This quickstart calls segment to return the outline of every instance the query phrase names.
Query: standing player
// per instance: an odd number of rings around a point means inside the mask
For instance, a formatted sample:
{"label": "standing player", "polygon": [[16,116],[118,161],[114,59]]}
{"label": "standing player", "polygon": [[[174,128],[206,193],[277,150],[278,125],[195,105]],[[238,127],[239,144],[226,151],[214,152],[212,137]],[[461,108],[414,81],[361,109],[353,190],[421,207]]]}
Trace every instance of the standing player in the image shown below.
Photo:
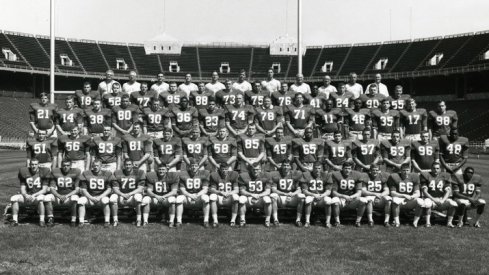
{"label": "standing player", "polygon": [[77,168],[82,172],[89,169],[90,161],[90,143],[91,137],[79,134],[79,129],[76,127],[70,131],[70,136],[61,136],[58,140],[58,167],[61,167],[61,161],[64,159],[68,160],[72,162],[72,168]]}
{"label": "standing player", "polygon": [[414,171],[419,173],[424,172],[430,172],[432,166],[434,162],[439,162],[439,145],[437,141],[429,139],[429,134],[426,130],[421,133],[421,141],[413,141],[411,147],[411,157]]}
{"label": "standing player", "polygon": [[47,93],[41,93],[40,98],[40,103],[32,103],[30,106],[30,125],[35,134],[40,130],[46,131],[48,137],[54,136],[55,137],[57,136],[56,129],[54,125],[55,113],[57,109],[57,105],[49,103],[49,97]]}
{"label": "standing player", "polygon": [[439,163],[433,163],[430,172],[422,172],[420,175],[421,187],[424,199],[424,208],[426,208],[426,227],[431,227],[431,219],[430,219],[432,210],[444,211],[447,210],[447,227],[454,228],[452,223],[457,203],[450,198],[452,195],[452,187],[451,189],[452,180],[449,174],[441,171],[441,167]]}
{"label": "standing player", "polygon": [[211,82],[205,84],[205,90],[211,92],[213,96],[214,95],[219,91],[225,89],[225,85],[220,82],[219,81],[219,75],[215,70],[212,74],[211,78]]}
{"label": "standing player", "polygon": [[328,170],[333,171],[341,171],[343,163],[348,162],[352,162],[352,143],[349,141],[343,141],[342,138],[341,132],[338,131],[334,133],[334,138],[332,141],[328,140],[326,141],[325,150],[324,161]]}
{"label": "standing player", "polygon": [[71,161],[67,160],[63,160],[61,168],[54,168],[50,176],[50,185],[49,183],[50,194],[45,195],[44,200],[46,213],[48,217],[47,226],[54,226],[53,204],[58,205],[63,205],[68,206],[71,210],[71,225],[72,227],[76,225],[77,209],[77,204],[79,197],[79,183],[81,174],[80,170],[71,167]]}
{"label": "standing player", "polygon": [[467,137],[460,137],[457,129],[451,129],[449,136],[442,136],[439,138],[440,154],[440,161],[444,169],[451,174],[462,174],[463,167],[467,161],[468,157],[468,145],[469,143]]}
{"label": "standing player", "polygon": [[215,98],[211,97],[210,96],[208,105],[206,109],[199,110],[199,126],[201,130],[203,135],[209,137],[217,135],[217,131],[220,127],[224,127],[225,123],[225,110],[220,108],[216,108],[216,103]]}
{"label": "standing player", "polygon": [[39,130],[36,135],[36,139],[27,139],[26,143],[27,161],[27,167],[29,167],[31,159],[37,159],[39,163],[39,168],[46,168],[50,170],[54,167],[56,167],[57,162],[58,146],[58,142],[56,138],[47,138],[45,130]]}
{"label": "standing player", "polygon": [[152,98],[150,102],[150,107],[144,108],[142,114],[144,126],[143,127],[143,133],[148,135],[153,138],[158,139],[163,137],[163,129],[166,127],[170,127],[170,119],[168,116],[168,110],[161,107],[159,98]]}
{"label": "standing player", "polygon": [[246,171],[256,163],[261,164],[264,159],[265,159],[266,155],[264,144],[266,138],[261,134],[256,134],[256,124],[250,124],[247,129],[246,134],[242,134],[237,137],[237,151],[239,160],[239,164],[237,167],[237,171]]}
{"label": "standing player", "polygon": [[392,139],[388,140],[383,140],[380,145],[381,147],[381,153],[384,163],[386,167],[386,171],[390,173],[395,172],[400,172],[403,165],[410,165],[411,159],[410,155],[411,147],[409,142],[401,139],[400,132],[396,130],[392,134]]}
{"label": "standing player", "polygon": [[169,89],[168,91],[165,91],[159,94],[159,98],[161,102],[163,102],[164,106],[170,110],[175,107],[178,107],[182,98],[186,97],[188,98],[186,93],[184,91],[178,90],[177,85],[175,82],[170,82]]}
{"label": "standing player", "polygon": [[374,223],[372,214],[374,209],[376,210],[380,210],[384,212],[384,227],[390,227],[389,222],[390,218],[391,206],[392,197],[388,195],[390,195],[389,185],[387,185],[389,174],[380,171],[380,167],[373,163],[368,170],[362,191],[362,196],[366,198],[368,202],[366,210],[367,210],[368,222],[372,227]]}
{"label": "standing player", "polygon": [[83,122],[83,110],[78,108],[74,106],[74,96],[68,96],[65,100],[65,108],[57,109],[55,117],[55,124],[56,128],[61,135],[67,135],[73,128],[77,127],[82,130]]}
{"label": "standing player", "polygon": [[357,74],[353,72],[349,74],[349,81],[346,85],[346,89],[354,95],[353,99],[357,99],[364,93],[362,84],[356,83],[357,79]]}
{"label": "standing player", "polygon": [[169,86],[168,83],[164,82],[165,78],[164,73],[161,72],[157,74],[157,82],[152,85],[150,89],[152,91],[157,92],[155,93],[159,96],[161,93],[166,92],[169,90]]}
{"label": "standing player", "polygon": [[329,98],[333,100],[336,108],[340,108],[344,110],[353,106],[354,99],[354,95],[349,91],[347,89],[345,83],[341,82],[338,85],[338,91],[336,92],[331,93]]}
{"label": "standing player", "polygon": [[403,88],[401,85],[397,85],[395,88],[394,95],[388,98],[391,103],[391,108],[394,110],[399,110],[399,111],[404,109],[406,105],[406,101],[410,99],[410,96],[405,94],[403,94]]}
{"label": "standing player", "polygon": [[456,129],[458,124],[458,117],[456,112],[452,110],[446,110],[446,105],[445,101],[438,101],[437,104],[437,109],[433,111],[433,110],[429,112],[428,117],[429,127],[431,134],[433,138],[438,138],[443,135],[448,135],[451,129]]}
{"label": "standing player", "polygon": [[87,81],[83,83],[83,88],[84,89],[75,91],[75,95],[78,107],[84,110],[87,109],[91,108],[93,101],[97,100],[101,100],[101,96],[99,92],[99,91],[92,90],[91,83]]}
{"label": "standing player", "polygon": [[181,139],[173,136],[173,132],[171,128],[165,128],[163,131],[163,139],[156,139],[153,141],[154,163],[160,166],[166,166],[170,172],[174,172],[179,171],[181,167],[182,143]]}
{"label": "standing player", "polygon": [[237,94],[245,95],[240,91],[232,89],[232,82],[229,80],[224,81],[225,89],[216,92],[215,97],[217,106],[221,108],[225,108],[226,106],[235,104]]}
{"label": "standing player", "polygon": [[416,102],[412,98],[406,101],[406,109],[400,111],[400,127],[402,132],[405,139],[413,141],[417,141],[421,140],[420,135],[422,131],[427,131],[427,114],[425,109],[416,109]]}
{"label": "standing player", "polygon": [[356,164],[356,170],[365,172],[371,170],[371,166],[377,164],[382,161],[380,150],[380,145],[379,141],[371,138],[370,130],[367,127],[362,133],[362,139],[353,142],[352,147],[352,155],[353,159]]}
{"label": "standing player", "polygon": [[208,138],[200,136],[200,130],[198,127],[194,127],[189,138],[186,137],[182,138],[182,159],[188,167],[190,164],[190,160],[192,159],[199,164],[199,170],[205,170],[208,158],[208,151],[207,147],[208,143]]}
{"label": "standing player", "polygon": [[458,222],[457,227],[463,227],[464,223],[464,217],[467,208],[472,209],[477,209],[476,215],[474,219],[473,227],[479,228],[480,226],[479,220],[481,215],[483,214],[486,202],[484,199],[481,199],[481,188],[483,181],[480,175],[476,174],[474,168],[470,167],[467,167],[461,176],[456,175],[455,177],[456,181],[453,185],[453,195],[458,205],[458,209],[457,210],[459,218]]}
{"label": "standing player", "polygon": [[270,93],[266,90],[263,89],[260,82],[259,81],[255,81],[252,86],[252,89],[244,93],[244,98],[245,104],[250,105],[256,108],[262,106],[263,104],[264,97],[269,96],[270,96]]}
{"label": "standing player", "polygon": [[[134,207],[136,211],[136,226],[139,227],[142,225],[141,216],[141,209],[146,175],[145,171],[134,169],[134,164],[130,159],[126,159],[122,170],[115,170],[111,183],[112,191],[113,192],[110,196],[110,202],[113,221],[113,225],[115,228],[118,224],[118,211],[119,205]],[[143,226],[147,226],[147,220],[146,222]]]}
{"label": "standing player", "polygon": [[[192,83],[192,79],[191,74],[186,74],[184,83],[183,83],[178,86],[178,90],[185,93],[186,97],[188,98],[192,92],[194,92],[198,91],[198,88],[196,84]],[[177,103],[179,102],[174,102]]]}
{"label": "standing player", "polygon": [[193,127],[198,127],[198,112],[196,108],[189,106],[188,98],[182,97],[179,106],[172,109],[169,114],[171,118],[172,128],[174,131],[175,135],[181,138],[190,136]]}
{"label": "standing player", "polygon": [[152,98],[157,98],[158,94],[154,91],[152,91],[148,90],[148,83],[146,82],[142,82],[141,85],[141,89],[139,92],[135,92],[130,94],[130,100],[134,105],[139,106],[140,110],[142,110],[147,107],[148,107]]}
{"label": "standing player", "polygon": [[40,219],[39,224],[41,227],[45,227],[45,212],[44,201],[48,186],[49,176],[49,170],[45,168],[39,168],[39,161],[35,158],[30,161],[29,167],[23,167],[19,169],[18,177],[20,184],[20,194],[13,195],[10,199],[12,206],[12,226],[17,226],[18,222],[19,204],[24,205],[37,205],[38,214]]}
{"label": "standing player", "polygon": [[260,164],[256,163],[250,168],[249,172],[243,172],[240,174],[238,179],[240,192],[239,205],[240,211],[240,227],[244,227],[246,224],[246,219],[245,219],[247,208],[264,208],[265,216],[265,226],[270,228],[270,218],[272,209],[270,195],[270,190],[271,178],[269,174],[265,172],[262,172]]}
{"label": "standing player", "polygon": [[[320,207],[324,207],[325,211],[325,225],[327,228],[331,228],[331,205],[338,200],[331,198],[331,184],[328,183],[328,174],[322,170],[322,164],[319,162],[315,162],[313,168],[311,172],[306,172],[303,174],[302,185],[302,191],[305,196],[305,222],[304,226],[309,228],[310,224],[310,217],[312,210],[312,206]],[[300,220],[295,224],[299,227],[301,226]]]}
{"label": "standing player", "polygon": [[206,89],[205,84],[201,81],[198,85],[198,90],[196,91],[191,92],[189,99],[190,104],[198,110],[203,110],[207,108],[209,103],[209,98],[214,97],[214,92]]}
{"label": "standing player", "polygon": [[151,159],[153,143],[151,137],[142,133],[141,124],[137,123],[133,125],[133,128],[130,134],[124,136],[122,139],[123,159],[131,159],[136,169],[139,169],[144,171],[148,171],[147,162],[152,163]]}
{"label": "standing player", "polygon": [[304,105],[304,95],[301,93],[296,93],[294,99],[294,104],[289,106],[285,114],[285,119],[286,125],[289,131],[291,136],[298,138],[304,137],[304,133],[306,128],[312,128],[314,124],[314,111],[312,107],[308,105]]}
{"label": "standing player", "polygon": [[348,130],[350,140],[358,140],[362,138],[361,136],[362,132],[367,126],[371,125],[371,114],[369,109],[362,108],[363,103],[361,99],[356,99],[354,102],[354,107],[351,109],[349,108],[345,110],[345,125]]}
{"label": "standing player", "polygon": [[337,88],[332,85],[331,84],[331,78],[329,75],[325,75],[323,78],[323,84],[320,88],[319,86],[319,94],[323,94],[327,100],[328,98],[329,100],[330,94],[335,93],[337,92]]}
{"label": "standing player", "polygon": [[310,86],[306,83],[304,82],[304,78],[303,74],[297,74],[295,83],[290,86],[290,90],[296,93],[299,93],[304,95],[306,94],[310,94],[311,92]]}
{"label": "standing player", "polygon": [[318,86],[316,85],[314,85],[312,89],[310,94],[305,94],[306,102],[316,110],[318,109],[322,109],[324,106],[324,101],[328,99],[324,94],[320,93],[319,94]]}
{"label": "standing player", "polygon": [[244,95],[247,91],[251,91],[252,89],[252,88],[251,84],[247,81],[246,80],[246,74],[245,70],[241,69],[240,72],[238,79],[232,86],[232,90],[240,93]]}
{"label": "standing player", "polygon": [[272,102],[273,106],[278,106],[282,108],[285,113],[289,105],[291,105],[295,97],[296,93],[290,90],[287,83],[282,83],[280,87],[280,90],[276,91],[271,94]]}
{"label": "standing player", "polygon": [[374,132],[373,136],[377,139],[382,140],[387,140],[391,139],[393,130],[399,130],[399,112],[396,110],[390,110],[390,101],[387,99],[383,99],[380,104],[380,109],[375,109],[371,111],[372,123]]}
{"label": "standing player", "polygon": [[257,126],[258,131],[264,134],[268,137],[275,135],[277,128],[282,127],[283,119],[283,112],[281,107],[272,105],[271,97],[267,96],[263,100],[263,105],[255,109],[255,123]]}
{"label": "standing player", "polygon": [[114,72],[111,70],[107,70],[105,74],[105,79],[101,82],[99,83],[97,91],[99,92],[102,97],[106,94],[111,92],[112,91],[112,87],[115,82],[116,84],[116,81],[112,79],[114,75]]}
{"label": "standing player", "polygon": [[274,79],[274,72],[272,68],[269,68],[267,72],[267,79],[262,81],[261,84],[263,88],[271,94],[275,92],[280,90],[281,84],[279,80]]}
{"label": "standing player", "polygon": [[120,106],[121,105],[121,101],[122,95],[126,94],[122,92],[121,86],[119,82],[114,82],[111,86],[111,92],[105,93],[102,95],[102,99],[104,107],[105,108],[111,109],[116,106]]}
{"label": "standing player", "polygon": [[215,169],[219,169],[221,163],[226,162],[230,167],[234,167],[237,157],[237,144],[235,139],[231,137],[228,137],[228,132],[226,128],[219,128],[218,133],[215,137],[210,137],[209,142],[208,148],[209,152],[209,162],[213,165]]}
{"label": "standing player", "polygon": [[227,106],[226,115],[226,126],[231,134],[236,137],[246,132],[249,124],[253,122],[254,115],[254,111],[252,107],[244,104],[243,99],[243,95],[237,93],[235,103]]}
{"label": "standing player", "polygon": [[234,228],[238,211],[239,195],[238,176],[240,175],[235,171],[230,171],[229,166],[226,162],[222,162],[217,172],[212,172],[210,176],[209,196],[210,200],[210,208],[213,221],[212,227],[218,227],[218,206],[224,206],[228,207],[231,206],[231,213],[230,226]]}
{"label": "standing player", "polygon": [[333,99],[327,99],[324,104],[324,108],[316,109],[315,112],[315,121],[316,127],[320,133],[317,135],[325,140],[334,140],[334,132],[341,130],[341,126],[343,122],[343,113],[341,109],[334,107]]}
{"label": "standing player", "polygon": [[300,170],[304,172],[313,170],[313,164],[316,162],[323,162],[324,142],[322,139],[316,138],[313,137],[313,129],[309,127],[305,129],[305,133],[304,138],[299,138],[292,140],[292,146],[294,159],[297,166]]}
{"label": "standing player", "polygon": [[110,214],[109,195],[113,191],[110,184],[112,180],[112,173],[101,170],[101,162],[96,160],[92,163],[92,168],[82,173],[80,180],[80,192],[81,196],[78,201],[79,225],[81,227],[85,226],[86,205],[91,206],[97,206],[103,209],[105,224],[104,222],[104,227],[110,227]]}
{"label": "standing player", "polygon": [[284,136],[284,130],[282,127],[278,127],[276,131],[275,137],[265,139],[266,154],[268,162],[268,167],[267,171],[272,171],[277,170],[281,167],[281,163],[286,160],[292,161],[292,142],[289,138]]}
{"label": "standing player", "polygon": [[364,94],[360,96],[360,100],[361,100],[363,104],[363,108],[371,109],[372,110],[380,108],[381,102],[387,98],[383,95],[378,93],[378,86],[374,83],[369,85],[368,94]]}
{"label": "standing player", "polygon": [[[209,210],[210,212],[208,189],[210,173],[206,170],[199,170],[199,164],[195,161],[192,158],[187,172],[183,171],[180,175],[180,180],[179,187],[181,195],[177,197],[177,201],[183,201],[184,207],[193,208],[201,208],[204,216],[203,221],[203,226],[208,229],[209,225]],[[177,228],[182,222],[182,217],[183,211],[177,213]]]}
{"label": "standing player", "polygon": [[137,106],[130,103],[129,95],[125,94],[121,97],[121,106],[114,106],[112,109],[112,125],[115,130],[116,136],[121,137],[130,133],[133,129],[134,124],[139,122],[139,109]]}
{"label": "standing player", "polygon": [[420,181],[417,173],[410,173],[410,167],[408,163],[401,164],[400,172],[391,174],[388,180],[388,185],[391,192],[392,200],[392,209],[395,228],[400,226],[399,214],[401,209],[406,210],[415,210],[415,214],[412,226],[417,227],[422,212],[422,208],[424,205],[423,199],[420,198]]}
{"label": "standing player", "polygon": [[92,103],[93,108],[86,109],[84,115],[85,120],[84,125],[83,132],[85,135],[89,135],[93,137],[102,135],[104,131],[104,128],[108,126],[112,131],[112,115],[111,110],[103,108],[100,100],[96,99]]}
{"label": "standing player", "polygon": [[123,92],[128,94],[129,95],[133,94],[131,93],[139,92],[141,89],[141,85],[138,81],[137,83],[137,73],[134,71],[130,71],[128,77],[129,81],[125,83],[124,83],[122,88]]}
{"label": "standing player", "polygon": [[121,168],[122,142],[119,137],[113,137],[111,128],[108,126],[106,126],[102,137],[97,136],[92,139],[91,144],[91,150],[92,162],[95,160],[100,161],[101,165],[101,170],[105,171],[109,171],[112,173]]}

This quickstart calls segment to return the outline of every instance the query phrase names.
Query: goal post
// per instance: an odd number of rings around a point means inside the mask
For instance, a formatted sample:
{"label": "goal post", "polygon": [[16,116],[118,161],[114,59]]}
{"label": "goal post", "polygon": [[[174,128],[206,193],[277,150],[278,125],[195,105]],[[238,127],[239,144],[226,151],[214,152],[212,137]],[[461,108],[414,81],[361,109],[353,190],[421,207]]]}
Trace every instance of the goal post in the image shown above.
{"label": "goal post", "polygon": [[74,95],[75,93],[75,91],[53,91],[53,96],[51,98],[51,103],[55,103],[56,98],[57,99],[59,95]]}

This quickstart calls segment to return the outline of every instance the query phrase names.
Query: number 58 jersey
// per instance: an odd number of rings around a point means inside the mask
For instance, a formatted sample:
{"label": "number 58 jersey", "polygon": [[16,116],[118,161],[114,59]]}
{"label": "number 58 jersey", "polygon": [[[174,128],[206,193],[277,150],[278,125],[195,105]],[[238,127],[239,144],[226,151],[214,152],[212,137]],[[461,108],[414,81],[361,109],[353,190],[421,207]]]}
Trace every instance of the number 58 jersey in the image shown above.
{"label": "number 58 jersey", "polygon": [[419,191],[419,188],[420,182],[418,174],[414,173],[409,173],[405,179],[402,179],[400,173],[394,173],[392,174],[391,174],[388,180],[388,185],[391,192],[394,191],[401,194],[409,195],[413,195],[415,191]]}
{"label": "number 58 jersey", "polygon": [[82,189],[86,189],[91,196],[97,196],[101,194],[109,188],[110,188],[110,184],[113,179],[112,173],[108,171],[99,171],[99,173],[95,174],[90,170],[83,172],[80,179],[81,183],[80,188]]}

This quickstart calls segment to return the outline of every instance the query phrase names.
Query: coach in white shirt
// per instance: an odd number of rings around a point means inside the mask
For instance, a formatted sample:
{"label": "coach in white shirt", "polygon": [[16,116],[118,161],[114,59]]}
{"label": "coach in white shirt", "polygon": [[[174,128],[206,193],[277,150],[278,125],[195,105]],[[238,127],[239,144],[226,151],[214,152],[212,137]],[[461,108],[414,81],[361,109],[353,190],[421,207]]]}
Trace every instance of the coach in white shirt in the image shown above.
{"label": "coach in white shirt", "polygon": [[297,74],[296,77],[296,82],[290,86],[290,90],[297,93],[306,94],[311,94],[311,90],[309,85],[306,83],[302,81],[304,81],[304,77],[303,74]]}
{"label": "coach in white shirt", "polygon": [[129,81],[123,84],[122,91],[130,95],[131,93],[138,92],[141,90],[141,86],[139,82],[136,81],[137,75],[135,71],[130,71],[129,74]]}
{"label": "coach in white shirt", "polygon": [[194,91],[198,91],[198,87],[196,84],[192,83],[192,79],[191,74],[186,74],[185,78],[185,82],[179,85],[178,88],[181,91],[185,92],[188,98],[191,92]]}
{"label": "coach in white shirt", "polygon": [[[387,86],[385,84],[381,83],[381,74],[376,74],[375,79],[375,83],[377,84],[378,88],[378,93],[384,95],[385,97],[389,97],[389,94]],[[369,87],[373,84],[369,84],[366,89],[366,91],[369,91]]]}
{"label": "coach in white shirt", "polygon": [[207,83],[205,86],[206,90],[213,92],[214,94],[218,92],[219,91],[224,90],[225,88],[224,84],[218,81],[219,80],[219,76],[217,72],[215,70],[212,74],[211,78],[211,82]]}
{"label": "coach in white shirt", "polygon": [[246,91],[251,91],[252,89],[252,88],[251,84],[247,81],[245,80],[246,78],[246,73],[243,69],[242,71],[241,69],[239,77],[237,82],[233,83],[232,88],[232,89],[236,91],[241,91],[244,95]]}
{"label": "coach in white shirt", "polygon": [[98,91],[100,94],[102,96],[107,93],[111,93],[110,92],[112,89],[112,85],[117,81],[113,80],[114,72],[111,70],[107,70],[105,75],[105,79],[101,82],[99,83],[98,87]]}
{"label": "coach in white shirt", "polygon": [[267,80],[262,81],[261,84],[264,89],[270,92],[270,94],[272,93],[280,90],[280,88],[281,82],[273,78],[274,74],[273,69],[269,68],[268,71]]}
{"label": "coach in white shirt", "polygon": [[167,92],[169,89],[169,84],[165,82],[164,83],[165,78],[163,73],[158,73],[157,77],[157,81],[156,83],[152,85],[150,89],[155,92],[159,95],[160,94],[163,92]]}
{"label": "coach in white shirt", "polygon": [[357,74],[355,73],[350,73],[349,79],[349,83],[346,84],[346,89],[354,95],[354,99],[356,99],[360,97],[364,92],[363,91],[363,86],[357,83],[356,82],[357,78]]}
{"label": "coach in white shirt", "polygon": [[320,94],[324,94],[326,98],[329,98],[329,95],[334,92],[335,93],[337,92],[337,88],[332,85],[331,84],[331,78],[329,75],[325,75],[323,79],[323,85],[318,89],[319,93]]}

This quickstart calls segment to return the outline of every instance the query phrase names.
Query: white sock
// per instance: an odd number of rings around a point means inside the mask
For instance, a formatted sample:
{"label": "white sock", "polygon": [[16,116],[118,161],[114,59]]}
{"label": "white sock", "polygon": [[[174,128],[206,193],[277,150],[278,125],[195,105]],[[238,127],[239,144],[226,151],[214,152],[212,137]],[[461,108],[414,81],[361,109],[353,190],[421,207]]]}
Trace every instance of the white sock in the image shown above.
{"label": "white sock", "polygon": [[39,215],[40,221],[45,221],[45,216],[43,215]]}
{"label": "white sock", "polygon": [[143,220],[146,224],[148,221],[149,217],[149,213],[143,213],[142,216],[143,216]]}
{"label": "white sock", "polygon": [[18,214],[15,214],[13,215],[12,216],[13,221],[18,222]]}

